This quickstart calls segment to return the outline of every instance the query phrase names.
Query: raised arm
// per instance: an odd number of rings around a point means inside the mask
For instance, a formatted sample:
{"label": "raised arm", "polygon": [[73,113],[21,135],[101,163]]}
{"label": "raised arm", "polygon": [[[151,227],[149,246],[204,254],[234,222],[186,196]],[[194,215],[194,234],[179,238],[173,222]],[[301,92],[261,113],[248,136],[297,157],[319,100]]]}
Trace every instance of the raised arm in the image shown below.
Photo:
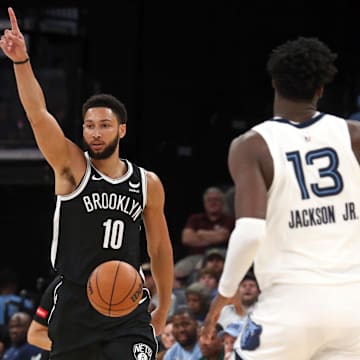
{"label": "raised arm", "polygon": [[173,252],[164,211],[165,196],[163,186],[157,175],[151,172],[147,173],[148,188],[147,195],[148,195],[147,202],[144,212],[144,221],[148,252],[150,257],[151,269],[156,285],[159,302],[159,306],[152,312],[152,323],[155,329],[156,334],[159,335],[165,326],[166,320],[171,303],[171,299],[174,277]]}
{"label": "raised arm", "polygon": [[44,95],[40,85],[35,76],[32,68],[24,37],[19,28],[16,16],[11,6],[8,10],[11,25],[11,29],[6,29],[0,40],[0,46],[6,56],[13,61],[14,70],[19,97],[28,119],[31,125],[35,138],[40,150],[48,162],[52,167],[56,173],[64,173],[70,166],[69,161],[81,161],[80,149],[66,138],[61,128],[55,118],[48,112]]}

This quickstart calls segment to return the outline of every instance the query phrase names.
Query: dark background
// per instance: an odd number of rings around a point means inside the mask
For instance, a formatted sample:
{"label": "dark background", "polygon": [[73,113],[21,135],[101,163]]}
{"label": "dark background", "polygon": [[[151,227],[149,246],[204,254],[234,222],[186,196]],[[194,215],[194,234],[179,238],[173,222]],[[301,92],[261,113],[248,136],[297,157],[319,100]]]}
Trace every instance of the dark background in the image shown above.
{"label": "dark background", "polygon": [[[27,37],[32,64],[47,95],[49,109],[57,116],[66,134],[75,141],[79,141],[81,134],[80,104],[90,95],[96,92],[109,92],[120,98],[127,105],[129,116],[128,133],[121,145],[121,155],[158,174],[163,181],[166,192],[166,213],[177,259],[184,253],[179,241],[180,232],[188,214],[202,209],[202,193],[208,185],[217,185],[225,188],[231,184],[226,163],[228,146],[231,139],[252,125],[270,116],[272,109],[272,90],[265,69],[268,54],[273,47],[298,36],[315,36],[326,42],[340,56],[337,62],[339,73],[334,83],[329,87],[319,109],[347,117],[355,108],[355,100],[359,87],[359,64],[360,50],[358,8],[355,1],[343,1],[333,4],[323,1],[220,1],[216,2],[182,1],[155,2],[137,1],[98,2],[95,6],[84,5],[80,2],[53,1],[44,3],[7,2],[0,7],[1,32],[6,26],[8,4],[13,6],[19,18],[20,26]],[[50,268],[49,250],[52,233],[52,214],[54,203],[52,173],[44,161],[31,152],[36,147],[17,97],[11,65],[8,59],[0,57],[0,111],[4,112],[0,120],[0,161],[1,231],[0,268],[11,266],[21,273],[22,287],[33,288],[39,276],[47,276]]]}

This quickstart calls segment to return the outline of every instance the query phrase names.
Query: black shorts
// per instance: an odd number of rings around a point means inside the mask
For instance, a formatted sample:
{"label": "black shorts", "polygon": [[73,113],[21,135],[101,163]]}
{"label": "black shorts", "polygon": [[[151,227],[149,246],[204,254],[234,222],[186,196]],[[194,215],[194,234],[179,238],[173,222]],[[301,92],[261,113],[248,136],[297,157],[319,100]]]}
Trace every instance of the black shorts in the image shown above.
{"label": "black shorts", "polygon": [[136,359],[156,360],[156,350],[146,343],[136,340],[136,337],[131,336],[103,343],[91,344],[85,347],[51,356],[50,360],[125,360]]}
{"label": "black shorts", "polygon": [[[150,323],[152,317],[148,311],[149,301],[149,295],[145,290],[142,301],[136,309],[128,315],[116,318],[104,316],[94,310],[88,300],[85,287],[63,280],[63,284],[58,288],[55,300],[54,310],[49,318],[49,336],[53,343],[53,347],[51,351],[51,360],[101,360],[140,359],[154,360],[158,349],[158,345],[153,328]],[[140,357],[140,353],[145,355]]]}

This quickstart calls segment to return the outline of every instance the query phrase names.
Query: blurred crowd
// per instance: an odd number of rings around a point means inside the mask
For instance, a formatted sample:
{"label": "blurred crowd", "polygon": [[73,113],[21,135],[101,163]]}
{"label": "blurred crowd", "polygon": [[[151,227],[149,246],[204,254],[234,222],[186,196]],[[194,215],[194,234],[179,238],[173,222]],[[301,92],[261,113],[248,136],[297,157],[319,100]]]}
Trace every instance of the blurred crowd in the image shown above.
{"label": "blurred crowd", "polygon": [[[160,348],[159,359],[170,360],[198,360],[202,359],[213,360],[229,359],[233,351],[233,344],[241,332],[246,316],[253,308],[257,301],[260,294],[260,290],[252,266],[240,283],[236,293],[228,305],[224,306],[220,314],[217,325],[217,332],[210,343],[201,336],[200,329],[209,309],[212,300],[217,293],[219,281],[223,270],[229,238],[235,223],[233,204],[234,188],[230,187],[224,191],[218,187],[211,186],[204,190],[203,197],[203,211],[189,214],[181,233],[181,242],[185,249],[185,256],[177,260],[175,264],[175,275],[171,307],[169,311],[166,329],[158,339]],[[149,263],[144,263],[142,267],[145,279],[145,286],[149,289],[152,296],[151,310],[157,307],[156,287],[153,280]]]}

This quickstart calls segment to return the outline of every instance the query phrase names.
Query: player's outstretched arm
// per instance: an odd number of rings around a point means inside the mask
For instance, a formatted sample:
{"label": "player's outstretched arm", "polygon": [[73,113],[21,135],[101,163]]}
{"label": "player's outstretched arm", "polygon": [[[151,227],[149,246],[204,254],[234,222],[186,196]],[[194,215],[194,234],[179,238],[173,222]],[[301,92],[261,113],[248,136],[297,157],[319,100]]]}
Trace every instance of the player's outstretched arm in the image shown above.
{"label": "player's outstretched arm", "polygon": [[171,299],[174,277],[174,272],[173,251],[168,229],[167,223],[164,212],[165,196],[163,186],[157,175],[152,172],[147,172],[148,187],[147,196],[147,203],[144,212],[144,223],[147,241],[148,251],[151,261],[151,270],[156,284],[159,301],[159,306],[152,314],[152,323],[155,329],[155,332],[158,336],[163,330],[171,303]]}
{"label": "player's outstretched arm", "polygon": [[10,7],[8,11],[11,27],[11,29],[6,29],[0,39],[0,46],[5,55],[12,61],[15,75],[18,93],[23,107],[33,130],[38,145],[42,153],[52,167],[60,172],[66,166],[66,162],[70,156],[69,152],[73,150],[76,154],[76,146],[68,141],[65,137],[63,132],[55,118],[48,112],[44,95],[42,90],[34,74],[28,52],[24,37],[18,25],[18,22],[14,10]]}

